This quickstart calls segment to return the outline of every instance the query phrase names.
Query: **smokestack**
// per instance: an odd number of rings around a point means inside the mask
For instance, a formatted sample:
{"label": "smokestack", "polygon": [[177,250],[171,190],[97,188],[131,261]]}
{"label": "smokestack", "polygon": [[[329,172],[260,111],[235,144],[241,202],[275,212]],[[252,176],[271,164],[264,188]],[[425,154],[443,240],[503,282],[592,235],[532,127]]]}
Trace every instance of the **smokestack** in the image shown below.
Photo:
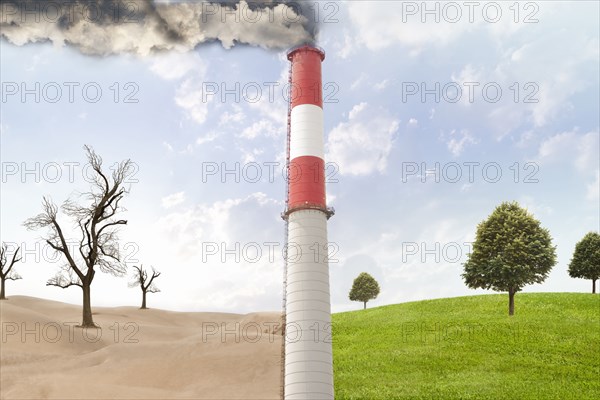
{"label": "smokestack", "polygon": [[333,209],[327,207],[325,185],[321,64],[326,54],[320,49],[307,44],[288,51],[288,59],[291,63],[290,76],[291,89],[288,126],[288,190],[287,207],[284,216],[286,220],[288,249],[285,276],[284,300],[286,325],[284,367],[284,396],[285,400],[306,399],[334,399],[332,355],[330,294],[327,252],[327,221],[333,213]]}

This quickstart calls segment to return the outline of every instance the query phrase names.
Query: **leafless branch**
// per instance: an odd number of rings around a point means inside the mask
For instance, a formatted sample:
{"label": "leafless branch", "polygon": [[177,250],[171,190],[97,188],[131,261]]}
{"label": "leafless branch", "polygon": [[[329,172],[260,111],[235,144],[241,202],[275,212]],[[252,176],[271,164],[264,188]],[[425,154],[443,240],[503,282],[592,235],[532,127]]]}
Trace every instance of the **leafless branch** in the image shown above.
{"label": "leafless branch", "polygon": [[89,192],[79,194],[80,200],[67,199],[60,208],[64,214],[71,218],[79,229],[80,237],[75,252],[69,248],[58,215],[59,208],[48,198],[44,197],[42,204],[42,213],[25,221],[24,225],[30,230],[48,228],[48,234],[43,238],[49,246],[66,259],[69,270],[64,269],[55,277],[48,281],[48,285],[63,287],[89,285],[94,275],[95,267],[106,273],[118,276],[125,274],[127,270],[121,259],[118,243],[119,239],[117,233],[118,227],[127,224],[127,220],[114,218],[122,209],[118,204],[128,192],[122,185],[132,166],[131,160],[122,161],[112,173],[112,180],[103,170],[102,158],[89,146],[83,146],[91,168],[90,177],[92,184]]}
{"label": "leafless branch", "polygon": [[18,256],[20,249],[18,246],[12,256],[10,263],[7,263],[7,257],[8,247],[6,243],[2,243],[0,250],[0,276],[4,279],[8,279],[12,280],[23,279],[15,272],[11,273],[13,268],[16,263],[21,261],[23,259]]}
{"label": "leafless branch", "polygon": [[10,275],[5,277],[4,279],[7,280],[19,280],[23,278],[18,274],[15,272],[14,272]]}
{"label": "leafless branch", "polygon": [[136,266],[132,266],[135,270],[133,276],[132,275],[133,280],[129,283],[128,287],[134,287],[139,286],[144,292],[155,293],[160,291],[154,284],[154,280],[159,277],[161,273],[157,271],[152,266],[152,274],[149,278],[147,271],[143,268],[143,264],[140,267]]}

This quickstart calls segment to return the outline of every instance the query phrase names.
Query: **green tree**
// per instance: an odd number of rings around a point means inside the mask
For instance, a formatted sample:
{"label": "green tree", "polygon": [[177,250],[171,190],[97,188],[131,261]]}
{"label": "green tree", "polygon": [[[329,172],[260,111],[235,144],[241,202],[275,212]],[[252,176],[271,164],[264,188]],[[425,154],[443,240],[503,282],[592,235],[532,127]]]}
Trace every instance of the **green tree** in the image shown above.
{"label": "green tree", "polygon": [[462,276],[467,286],[471,288],[477,288],[490,289],[509,293],[509,315],[514,315],[514,295],[528,284],[541,283],[546,279],[551,269],[556,263],[556,254],[549,231],[541,226],[539,222],[516,202],[504,202],[491,213],[487,220],[481,222],[477,228],[476,237],[472,251],[467,258]]}
{"label": "green tree", "polygon": [[376,298],[380,292],[380,288],[378,282],[369,274],[363,271],[354,281],[352,287],[349,293],[349,299],[352,301],[361,301],[364,305],[364,309],[366,309],[366,304],[368,301]]}
{"label": "green tree", "polygon": [[568,270],[569,275],[573,278],[580,278],[592,280],[592,293],[596,294],[596,280],[600,279],[600,235],[596,232],[589,232],[576,245],[572,260],[569,265]]}

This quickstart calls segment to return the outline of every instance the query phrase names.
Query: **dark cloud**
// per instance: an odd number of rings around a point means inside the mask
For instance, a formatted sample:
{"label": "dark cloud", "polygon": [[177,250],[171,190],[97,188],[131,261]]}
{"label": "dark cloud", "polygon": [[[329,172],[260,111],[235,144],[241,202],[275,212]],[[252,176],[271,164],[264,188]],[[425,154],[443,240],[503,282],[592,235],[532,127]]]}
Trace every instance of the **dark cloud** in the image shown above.
{"label": "dark cloud", "polygon": [[317,26],[311,19],[312,12],[309,7],[297,2],[267,0],[210,2],[206,1],[184,2],[158,2],[147,0],[62,0],[58,1],[32,0],[20,1],[9,0],[1,2],[0,15],[0,35],[15,45],[49,41],[57,45],[71,45],[86,54],[105,56],[110,54],[131,53],[142,56],[155,52],[169,50],[188,51],[204,43],[218,41],[228,49],[237,44],[244,44],[271,49],[284,49],[300,43],[313,41]]}

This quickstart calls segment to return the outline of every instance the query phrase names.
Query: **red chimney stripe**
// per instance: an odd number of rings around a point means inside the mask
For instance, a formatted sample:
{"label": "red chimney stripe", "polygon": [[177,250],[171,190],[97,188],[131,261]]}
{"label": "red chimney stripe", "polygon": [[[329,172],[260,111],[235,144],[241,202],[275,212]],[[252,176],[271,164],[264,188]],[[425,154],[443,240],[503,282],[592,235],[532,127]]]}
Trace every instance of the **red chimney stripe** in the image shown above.
{"label": "red chimney stripe", "polygon": [[312,156],[300,156],[290,161],[289,178],[288,176],[289,188],[289,210],[303,206],[309,206],[322,208],[326,208],[324,160],[318,157]]}
{"label": "red chimney stripe", "polygon": [[314,48],[308,47],[303,47],[292,52],[289,57],[292,62],[292,81],[290,97],[291,97],[292,108],[297,105],[306,104],[312,104],[322,108],[322,90],[321,67],[323,54]]}

